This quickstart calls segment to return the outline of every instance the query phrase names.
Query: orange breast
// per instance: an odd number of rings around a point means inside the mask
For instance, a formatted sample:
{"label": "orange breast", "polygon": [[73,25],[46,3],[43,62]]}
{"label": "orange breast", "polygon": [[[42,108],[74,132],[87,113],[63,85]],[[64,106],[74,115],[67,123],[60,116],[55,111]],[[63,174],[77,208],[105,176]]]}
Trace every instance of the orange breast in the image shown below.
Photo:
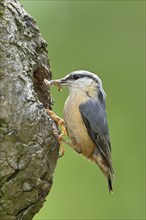
{"label": "orange breast", "polygon": [[[80,98],[77,94],[75,97],[68,97],[68,99],[66,101],[64,108],[64,118],[68,134],[68,135],[71,140],[73,144],[73,149],[77,152],[82,154],[86,157],[90,159],[92,158],[96,146],[90,138],[88,134],[87,130],[82,119],[82,117],[79,110],[79,106],[81,102]],[[81,101],[85,102],[87,98],[83,97],[84,100]]]}

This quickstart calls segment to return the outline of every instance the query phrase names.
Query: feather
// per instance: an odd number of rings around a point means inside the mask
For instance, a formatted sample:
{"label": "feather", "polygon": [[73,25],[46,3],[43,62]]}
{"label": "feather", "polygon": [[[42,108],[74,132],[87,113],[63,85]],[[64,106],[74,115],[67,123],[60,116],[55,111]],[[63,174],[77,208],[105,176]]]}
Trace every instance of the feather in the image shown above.
{"label": "feather", "polygon": [[[109,191],[112,191],[112,183],[113,171],[111,157],[111,146],[109,136],[108,126],[107,122],[106,111],[105,100],[103,97],[102,100],[89,99],[86,103],[80,105],[79,107],[81,115],[89,135],[92,140],[96,145],[97,149],[97,154],[100,154],[102,160],[105,166],[105,163],[108,171],[106,175],[107,177],[109,189]],[[98,164],[102,170],[103,170],[99,163]]]}

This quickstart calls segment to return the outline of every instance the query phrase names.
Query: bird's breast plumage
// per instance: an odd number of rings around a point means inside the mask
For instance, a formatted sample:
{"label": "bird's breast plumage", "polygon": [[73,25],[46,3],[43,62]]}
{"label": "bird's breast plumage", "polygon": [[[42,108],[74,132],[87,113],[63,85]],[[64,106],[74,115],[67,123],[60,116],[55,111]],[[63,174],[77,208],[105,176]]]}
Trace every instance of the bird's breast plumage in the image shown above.
{"label": "bird's breast plumage", "polygon": [[79,108],[81,102],[86,102],[88,98],[83,96],[81,101],[81,96],[77,95],[79,94],[74,94],[73,96],[71,95],[68,97],[65,103],[64,110],[64,116],[65,124],[67,129],[68,135],[71,140],[73,144],[73,149],[77,152],[82,154],[86,157],[90,159],[91,159],[96,147],[95,145],[89,136],[86,128],[83,121],[82,117],[80,113]]}

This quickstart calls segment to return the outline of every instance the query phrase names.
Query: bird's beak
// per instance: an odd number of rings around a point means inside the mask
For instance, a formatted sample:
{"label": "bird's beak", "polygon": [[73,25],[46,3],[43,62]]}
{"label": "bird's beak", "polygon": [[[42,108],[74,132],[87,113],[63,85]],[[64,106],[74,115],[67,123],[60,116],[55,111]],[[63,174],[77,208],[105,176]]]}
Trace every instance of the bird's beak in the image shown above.
{"label": "bird's beak", "polygon": [[53,80],[53,84],[59,86],[57,85],[64,86],[68,86],[69,84],[68,80],[65,78],[61,78],[63,79]]}
{"label": "bird's beak", "polygon": [[59,91],[60,91],[62,90],[62,86],[68,86],[68,81],[64,78],[60,79],[54,80],[51,81],[52,85],[56,85],[57,86]]}

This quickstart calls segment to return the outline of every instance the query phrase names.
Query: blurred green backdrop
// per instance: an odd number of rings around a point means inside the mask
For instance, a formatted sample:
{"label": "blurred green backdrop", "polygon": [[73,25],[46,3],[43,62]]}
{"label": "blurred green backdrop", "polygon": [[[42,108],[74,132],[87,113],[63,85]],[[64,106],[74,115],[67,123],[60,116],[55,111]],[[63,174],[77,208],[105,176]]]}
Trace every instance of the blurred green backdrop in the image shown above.
{"label": "blurred green backdrop", "polygon": [[[107,94],[107,111],[112,147],[113,164],[115,169],[116,177],[114,184],[114,195],[108,193],[106,181],[97,166],[87,161],[73,152],[67,145],[64,158],[59,159],[54,176],[54,183],[51,191],[44,206],[39,213],[35,216],[35,220],[52,219],[119,219],[136,219],[140,220],[145,218],[145,151],[144,147],[145,125],[145,116],[144,106],[145,100],[144,91],[145,45],[145,32],[144,34],[145,22],[144,18],[145,14],[144,5],[146,1],[48,1],[40,1],[22,0],[21,2],[28,13],[29,13],[35,18],[43,36],[48,44],[49,57],[54,79],[62,77],[71,71],[79,69],[86,69],[92,71],[97,74],[102,78],[104,88]],[[62,113],[63,105],[68,93],[65,89],[60,94],[56,88],[52,88],[52,95],[55,101],[54,107],[54,111],[62,117]]]}

